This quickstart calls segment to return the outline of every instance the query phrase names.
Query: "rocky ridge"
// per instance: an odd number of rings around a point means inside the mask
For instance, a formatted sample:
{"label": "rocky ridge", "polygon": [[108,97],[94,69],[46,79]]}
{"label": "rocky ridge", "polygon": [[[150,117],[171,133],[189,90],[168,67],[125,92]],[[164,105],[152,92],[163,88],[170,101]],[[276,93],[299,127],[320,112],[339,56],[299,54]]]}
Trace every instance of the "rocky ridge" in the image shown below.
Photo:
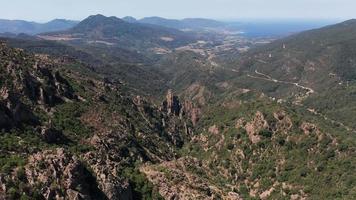
{"label": "rocky ridge", "polygon": [[[62,69],[59,63],[29,55],[21,50],[12,49],[1,44],[1,76],[0,128],[7,130],[17,129],[20,133],[16,136],[20,142],[25,135],[21,133],[24,128],[29,129],[34,138],[38,138],[37,142],[30,144],[31,150],[24,146],[25,152],[21,152],[21,164],[16,167],[11,167],[7,173],[0,172],[1,187],[0,198],[16,199],[22,196],[49,199],[136,199],[140,189],[136,184],[147,184],[129,179],[130,174],[125,174],[125,168],[136,168],[136,163],[150,162],[155,163],[174,159],[177,155],[175,148],[181,147],[189,136],[191,126],[178,116],[163,112],[142,97],[131,96],[121,91],[120,86],[114,84],[107,80],[100,80],[80,74],[74,71],[62,70],[54,70],[57,68]],[[9,151],[0,151],[0,160],[5,156],[10,156],[15,152]],[[33,148],[38,142],[45,147]],[[13,137],[10,135],[0,135],[2,137]],[[70,123],[77,123],[74,127]],[[62,148],[52,149],[58,146]]]}

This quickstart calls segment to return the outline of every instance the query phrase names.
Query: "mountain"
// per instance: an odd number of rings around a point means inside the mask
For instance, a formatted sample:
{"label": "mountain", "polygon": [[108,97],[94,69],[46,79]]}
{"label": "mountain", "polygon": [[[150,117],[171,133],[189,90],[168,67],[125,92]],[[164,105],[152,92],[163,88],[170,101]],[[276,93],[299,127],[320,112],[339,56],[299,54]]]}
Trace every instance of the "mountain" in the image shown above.
{"label": "mountain", "polygon": [[180,20],[168,19],[163,18],[159,17],[147,17],[137,21],[137,22],[156,25],[172,28],[183,30],[194,30],[211,29],[222,28],[226,25],[224,23],[214,20],[209,19],[197,18],[188,18]]}
{"label": "mountain", "polygon": [[175,47],[186,44],[195,40],[196,39],[192,36],[177,30],[158,26],[130,23],[115,17],[106,17],[102,15],[95,15],[87,18],[74,27],[66,31],[43,34],[41,35],[45,38],[55,40],[78,41],[76,40],[91,44],[101,44],[109,46],[120,46],[129,49],[143,48],[141,50],[148,47],[152,48],[161,46],[166,47]]}
{"label": "mountain", "polygon": [[184,32],[174,29],[160,26],[136,23],[129,23],[115,17],[106,17],[102,15],[95,15],[87,18],[74,27],[66,31],[47,33],[38,36],[44,40],[57,42],[74,48],[101,62],[97,66],[92,63],[86,63],[96,68],[97,72],[103,73],[110,78],[120,81],[141,85],[144,92],[162,90],[159,88],[165,78],[161,73],[154,69],[147,67],[152,65],[163,56],[176,48],[187,45],[191,43],[195,43],[198,39],[196,35]]}
{"label": "mountain", "polygon": [[41,31],[38,31],[38,33],[49,32],[65,30],[69,29],[73,27],[79,23],[78,21],[69,20],[63,19],[56,19],[41,25],[44,27],[41,27]]}
{"label": "mountain", "polygon": [[345,126],[353,130],[355,129],[354,123],[355,105],[352,100],[355,86],[356,68],[355,60],[356,20],[350,20],[341,23],[296,34],[276,41],[261,47],[252,49],[243,55],[231,65],[232,70],[237,71],[236,75],[242,75],[235,79],[235,84],[239,84],[243,87],[260,90],[270,97],[283,100],[288,99],[293,101],[294,103],[301,104],[316,113],[323,115],[341,126]]}
{"label": "mountain", "polygon": [[137,22],[137,19],[133,17],[129,16],[125,16],[127,17],[124,17],[121,19],[127,22],[133,23]]}
{"label": "mountain", "polygon": [[21,33],[30,34],[32,35],[47,32],[57,31],[64,30],[68,29],[74,26],[79,22],[75,21],[74,21],[62,19],[56,19],[46,23],[42,23],[30,22],[22,20],[8,20],[0,19],[0,33],[12,33],[17,34]]}

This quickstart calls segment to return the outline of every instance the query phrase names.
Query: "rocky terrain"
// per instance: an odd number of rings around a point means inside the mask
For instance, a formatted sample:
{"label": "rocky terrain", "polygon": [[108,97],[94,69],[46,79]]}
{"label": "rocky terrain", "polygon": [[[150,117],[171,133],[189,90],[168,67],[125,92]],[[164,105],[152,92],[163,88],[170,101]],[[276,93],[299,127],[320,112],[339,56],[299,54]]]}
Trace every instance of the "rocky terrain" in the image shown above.
{"label": "rocky terrain", "polygon": [[[12,48],[0,42],[0,199],[110,199],[114,200],[155,199],[224,199],[229,200],[256,199],[352,199],[356,195],[355,184],[355,141],[352,122],[354,89],[352,73],[345,73],[353,64],[352,54],[345,50],[353,40],[353,34],[340,41],[332,37],[333,41],[326,45],[328,38],[354,29],[353,21],[319,30],[304,33],[263,46],[241,51],[240,46],[235,49],[234,42],[223,42],[215,40],[211,43],[197,42],[195,35],[153,25],[149,26],[121,20],[117,18],[98,15],[88,18],[68,31],[44,34],[39,37],[5,39],[9,45],[23,48]],[[151,46],[168,50],[164,54],[154,55],[149,52],[134,52]],[[316,57],[308,57],[299,44],[301,40],[310,45],[310,51]],[[350,65],[344,63],[337,69],[332,61],[331,56],[338,59],[345,58]],[[120,45],[122,41],[128,42],[124,46],[134,49],[123,49]],[[234,40],[246,45],[251,40]],[[337,114],[333,113],[332,105],[337,105]],[[125,30],[135,30],[133,36]],[[345,111],[341,103],[351,108]],[[324,91],[326,86],[332,86],[329,91]],[[315,35],[323,37],[318,41]],[[172,41],[172,37],[177,37],[177,41]],[[330,96],[330,91],[338,91]]]}
{"label": "rocky terrain", "polygon": [[[50,199],[133,199],[140,187],[134,188],[134,184],[125,170],[129,168],[135,168],[136,164],[149,161],[153,163],[173,159],[177,156],[175,149],[182,146],[186,138],[190,137],[192,121],[187,119],[192,117],[180,110],[176,113],[172,113],[175,103],[172,99],[167,99],[164,112],[140,96],[126,96],[117,85],[81,75],[76,72],[63,69],[61,65],[41,56],[28,55],[21,50],[8,48],[1,43],[1,68],[2,72],[0,125],[3,132],[1,136],[3,142],[7,142],[8,148],[4,146],[1,150],[1,197],[8,199],[26,198],[30,197]],[[10,130],[14,130],[10,135],[4,133]],[[33,137],[31,141],[24,141],[28,137]],[[13,148],[18,145],[22,147],[19,149]]]}
{"label": "rocky terrain", "polygon": [[[251,198],[264,199],[312,199],[338,197],[333,195],[333,190],[325,180],[331,178],[330,182],[337,182],[341,184],[339,189],[348,187],[344,181],[350,169],[347,162],[354,162],[352,156],[355,152],[351,149],[346,150],[340,136],[331,134],[320,128],[321,125],[325,129],[347,134],[345,130],[337,130],[325,124],[321,119],[316,125],[314,119],[310,121],[299,118],[300,113],[291,110],[287,111],[278,104],[268,103],[262,98],[260,101],[243,103],[237,108],[218,107],[211,111],[214,115],[205,114],[202,120],[204,124],[199,124],[194,135],[182,151],[182,157],[176,160],[164,162],[159,164],[146,164],[139,169],[159,188],[160,194],[166,199],[247,199]],[[316,184],[319,188],[308,187],[309,184]]]}

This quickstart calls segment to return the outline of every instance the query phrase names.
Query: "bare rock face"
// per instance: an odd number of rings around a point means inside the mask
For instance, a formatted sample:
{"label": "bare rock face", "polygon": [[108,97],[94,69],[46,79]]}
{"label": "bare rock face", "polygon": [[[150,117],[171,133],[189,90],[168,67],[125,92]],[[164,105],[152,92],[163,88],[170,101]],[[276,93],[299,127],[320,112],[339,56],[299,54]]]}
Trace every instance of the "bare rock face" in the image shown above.
{"label": "bare rock face", "polygon": [[283,111],[278,111],[273,114],[275,119],[277,120],[277,124],[276,122],[275,127],[276,131],[278,131],[286,133],[291,129],[293,125],[292,121],[288,115]]}
{"label": "bare rock face", "polygon": [[[168,161],[156,166],[144,165],[146,166],[141,167],[140,171],[145,174],[152,183],[158,187],[159,191],[163,198],[172,200],[187,199],[213,199],[213,192],[207,183],[203,180],[196,176],[186,171],[185,166],[194,165],[199,166],[198,161],[191,158],[182,158],[175,161]],[[168,172],[171,176],[167,176],[165,172],[158,170],[161,168],[165,168],[170,171]]]}
{"label": "bare rock face", "polygon": [[311,123],[305,122],[303,123],[302,123],[300,127],[302,131],[303,131],[305,135],[308,135],[312,133],[317,130],[318,130],[316,125]]}
{"label": "bare rock face", "polygon": [[164,103],[164,108],[167,112],[169,114],[173,114],[178,116],[180,112],[181,108],[181,106],[177,96],[174,96],[172,90],[168,90],[166,97],[166,99]]}
{"label": "bare rock face", "polygon": [[8,129],[12,127],[13,126],[18,125],[24,123],[29,124],[36,125],[39,123],[37,118],[32,112],[27,105],[26,105],[20,101],[20,97],[14,93],[9,91],[6,87],[1,88],[0,107],[0,128],[3,129]]}
{"label": "bare rock face", "polygon": [[164,199],[177,200],[191,199],[202,200],[212,200],[216,199],[237,200],[241,200],[239,194],[231,192],[226,192],[222,190],[218,187],[207,181],[202,177],[192,173],[189,169],[193,169],[204,171],[208,171],[206,165],[202,162],[194,158],[190,157],[183,157],[176,160],[163,162],[157,165],[153,165],[147,164],[141,167],[140,171],[145,174],[150,181],[157,187],[160,194]]}
{"label": "bare rock face", "polygon": [[120,165],[119,162],[115,162],[111,160],[107,155],[98,156],[97,152],[90,152],[85,155],[85,160],[89,163],[96,177],[100,188],[109,200],[132,200],[132,193],[131,188],[128,181],[119,177],[117,173],[119,170]]}
{"label": "bare rock face", "polygon": [[6,199],[5,190],[6,192],[6,187],[4,178],[0,175],[0,200]]}
{"label": "bare rock face", "polygon": [[193,124],[193,126],[195,126],[200,118],[201,114],[201,110],[198,108],[194,108],[191,113],[191,120]]}
{"label": "bare rock face", "polygon": [[37,187],[40,183],[40,192],[44,199],[94,199],[99,198],[102,193],[97,187],[95,182],[91,181],[94,179],[78,158],[67,153],[61,148],[51,151],[44,151],[30,156],[28,163],[25,167],[26,177],[30,186]]}
{"label": "bare rock face", "polygon": [[209,133],[211,133],[215,135],[218,135],[219,134],[219,130],[217,126],[218,125],[214,125],[208,128],[210,129],[208,129]]}
{"label": "bare rock face", "polygon": [[49,69],[45,67],[36,67],[36,73],[32,74],[26,74],[22,80],[24,84],[23,91],[30,99],[43,105],[49,106],[53,106],[62,102],[68,99],[74,99],[75,97],[73,90],[67,81],[61,76],[59,72],[53,72]]}
{"label": "bare rock face", "polygon": [[168,114],[168,115],[172,115],[178,116],[181,118],[185,117],[191,120],[191,121],[194,127],[195,126],[199,119],[201,115],[201,109],[197,107],[190,101],[184,101],[184,103],[180,102],[178,97],[174,95],[172,90],[168,90],[166,97],[166,99],[163,103],[162,106],[162,110]]}
{"label": "bare rock face", "polygon": [[[1,59],[4,67],[4,75],[11,84],[6,83],[7,89],[0,91],[0,96],[5,97],[6,99],[6,94],[13,93],[21,96],[25,96],[35,103],[47,106],[53,106],[68,99],[75,99],[74,91],[68,81],[57,71],[53,70],[54,63],[47,59],[42,59],[27,55],[23,51],[14,49],[7,48],[5,45],[0,45],[0,49],[2,52],[0,59]],[[12,58],[19,58],[15,60]]]}
{"label": "bare rock face", "polygon": [[0,47],[1,72],[0,76],[1,80],[0,91],[0,129],[7,129],[24,124],[39,125],[39,120],[32,111],[34,107],[39,107],[47,109],[65,101],[73,100],[77,99],[73,89],[69,83],[58,71],[54,70],[54,63],[49,60],[45,60],[28,55],[21,50],[8,48],[3,44],[1,42]]}
{"label": "bare rock face", "polygon": [[197,107],[195,107],[193,103],[190,101],[185,101],[182,107],[181,114],[182,115],[186,115],[191,121],[194,127],[196,125],[201,115],[201,109]]}
{"label": "bare rock face", "polygon": [[269,126],[262,113],[258,111],[258,113],[257,111],[254,118],[251,122],[247,122],[245,126],[245,129],[252,143],[258,143],[261,139],[259,135],[259,132],[264,129],[268,128]]}

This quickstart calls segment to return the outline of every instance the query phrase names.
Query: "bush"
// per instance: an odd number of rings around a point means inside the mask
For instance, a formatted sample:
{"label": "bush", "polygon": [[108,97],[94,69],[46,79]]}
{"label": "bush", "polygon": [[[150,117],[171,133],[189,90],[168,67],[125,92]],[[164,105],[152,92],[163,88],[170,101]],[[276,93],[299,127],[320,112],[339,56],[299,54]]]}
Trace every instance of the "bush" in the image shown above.
{"label": "bush", "polygon": [[273,132],[267,129],[264,129],[260,131],[259,134],[259,135],[264,137],[267,138],[271,138],[273,133],[271,133]]}

